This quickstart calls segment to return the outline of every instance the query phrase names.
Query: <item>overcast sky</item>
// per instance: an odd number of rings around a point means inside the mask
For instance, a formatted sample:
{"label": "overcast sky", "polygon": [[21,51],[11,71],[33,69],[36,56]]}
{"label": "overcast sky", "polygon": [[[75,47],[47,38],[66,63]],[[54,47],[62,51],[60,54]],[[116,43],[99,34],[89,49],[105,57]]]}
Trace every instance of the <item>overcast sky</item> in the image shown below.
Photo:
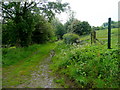
{"label": "overcast sky", "polygon": [[[71,8],[75,13],[75,18],[76,18],[81,21],[87,21],[91,24],[89,25],[96,26],[101,26],[103,22],[107,22],[109,17],[110,17],[113,19],[111,20],[118,21],[118,3],[120,0],[62,0],[62,2],[68,2],[70,4]],[[68,18],[67,14],[65,13],[64,13],[59,16],[59,17],[62,22],[65,23]]]}

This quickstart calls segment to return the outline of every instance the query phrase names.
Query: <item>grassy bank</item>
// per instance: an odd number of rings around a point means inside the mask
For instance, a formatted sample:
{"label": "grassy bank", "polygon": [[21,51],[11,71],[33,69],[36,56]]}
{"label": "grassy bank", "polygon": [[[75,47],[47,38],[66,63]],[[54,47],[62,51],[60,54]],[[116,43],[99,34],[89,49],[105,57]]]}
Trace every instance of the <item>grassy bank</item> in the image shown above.
{"label": "grassy bank", "polygon": [[[90,39],[87,43],[80,45],[82,44],[76,45],[67,45],[62,42],[62,41],[58,43],[58,45],[55,50],[56,50],[56,55],[52,58],[53,63],[51,66],[51,68],[55,74],[56,73],[61,77],[66,77],[64,78],[64,82],[62,81],[61,83],[62,78],[59,80],[61,84],[65,85],[65,78],[68,79],[74,83],[75,87],[86,88],[118,88],[119,86],[119,79],[118,63],[119,65],[118,54],[120,53],[118,50],[117,44],[118,42],[118,30],[116,29],[112,29],[112,49],[107,49],[107,30],[103,30],[97,31],[97,37],[103,44],[102,46],[98,41],[96,44],[90,45]],[[89,35],[87,36],[82,36],[81,39],[84,40],[89,39],[90,36]],[[68,86],[71,87],[73,86]]]}

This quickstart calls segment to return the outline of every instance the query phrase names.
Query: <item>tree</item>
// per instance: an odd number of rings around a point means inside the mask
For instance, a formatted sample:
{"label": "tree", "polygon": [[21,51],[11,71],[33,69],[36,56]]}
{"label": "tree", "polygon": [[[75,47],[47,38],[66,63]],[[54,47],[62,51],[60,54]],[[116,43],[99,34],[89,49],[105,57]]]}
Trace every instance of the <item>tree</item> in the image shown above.
{"label": "tree", "polygon": [[53,20],[52,19],[52,23],[55,28],[55,35],[56,35],[58,39],[62,39],[62,37],[66,32],[66,31],[63,24],[56,18]]}
{"label": "tree", "polygon": [[91,27],[88,22],[84,21],[82,22],[76,19],[72,19],[74,20],[69,20],[69,21],[65,23],[65,27],[66,27],[68,33],[71,32],[71,33],[75,33],[79,35],[89,34],[91,30]]}
{"label": "tree", "polygon": [[55,16],[55,13],[61,14],[59,13],[64,12],[67,10],[68,10],[68,3],[63,3],[63,4],[58,1],[59,2],[52,2],[40,3],[40,5],[38,5],[42,7],[40,7],[39,8],[43,16],[44,16],[50,23]]}
{"label": "tree", "polygon": [[68,32],[72,32],[73,30],[73,25],[72,27],[73,24],[72,23],[76,20],[78,19],[75,19],[75,12],[70,9],[70,8],[69,6],[68,13],[68,20],[64,25],[64,26],[67,31]]}
{"label": "tree", "polygon": [[83,21],[81,24],[81,30],[80,31],[82,32],[77,34],[82,35],[89,34],[91,32],[91,28],[90,24],[86,21]]}
{"label": "tree", "polygon": [[[4,18],[3,22],[4,20],[3,24],[4,23],[9,27],[10,24],[8,23],[11,23],[12,24],[10,32],[7,33],[12,34],[9,36],[13,37],[14,35],[14,38],[11,38],[11,41],[14,41],[16,46],[28,46],[31,42],[31,35],[34,28],[34,16],[32,12],[31,14],[32,9],[37,5],[33,2],[29,3],[26,2],[22,3],[24,2],[3,2],[2,5],[3,9],[2,7],[3,11],[3,20]],[[10,20],[11,22],[9,22]],[[9,28],[5,28],[7,29]],[[9,30],[5,30],[7,31]],[[3,31],[4,33],[4,30]]]}
{"label": "tree", "polygon": [[40,15],[36,15],[36,19],[35,17],[36,20],[34,21],[38,21],[35,26],[35,29],[32,33],[32,42],[35,43],[40,44],[38,43],[43,43],[50,40],[54,35],[54,29],[50,23],[46,20],[45,19],[44,17]]}
{"label": "tree", "polygon": [[8,24],[3,24],[2,27],[3,31],[2,32],[2,44],[5,45],[11,45],[9,44],[14,45],[16,41],[15,36],[16,38],[16,35],[13,29],[15,29],[15,26],[12,20],[10,20],[6,23]]}
{"label": "tree", "polygon": [[[14,44],[17,46],[29,46],[27,45],[31,44],[32,40],[32,32],[34,31],[36,24],[35,19],[36,14],[40,14],[42,15],[50,22],[55,15],[55,13],[60,13],[64,11],[66,6],[69,4],[62,4],[58,2],[38,2],[40,3],[34,2],[4,2],[2,3],[3,19],[3,24],[8,27],[9,27],[9,23],[13,24],[12,25],[10,29],[12,30],[6,30],[9,28],[4,28],[3,32],[5,32],[3,36],[5,36],[9,33],[10,34],[12,34],[8,36],[14,36],[14,38],[9,38],[11,39],[10,41],[14,41]],[[12,31],[12,33],[7,32],[9,31]],[[10,42],[7,44],[12,43]],[[5,37],[3,37],[4,40]],[[12,22],[9,22],[10,21]]]}

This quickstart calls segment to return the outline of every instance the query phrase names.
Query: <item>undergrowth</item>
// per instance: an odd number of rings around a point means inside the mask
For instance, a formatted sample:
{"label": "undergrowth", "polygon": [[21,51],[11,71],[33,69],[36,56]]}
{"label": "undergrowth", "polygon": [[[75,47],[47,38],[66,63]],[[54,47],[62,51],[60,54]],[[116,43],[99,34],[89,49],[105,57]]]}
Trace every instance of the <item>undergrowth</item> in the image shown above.
{"label": "undergrowth", "polygon": [[53,65],[52,63],[51,68],[55,74],[56,72],[57,74],[66,76],[69,80],[74,81],[77,85],[77,87],[84,88],[118,88],[119,86],[119,77],[118,72],[119,74],[118,67],[118,62],[119,64],[118,57],[118,53],[120,53],[117,49],[107,49],[105,45],[91,45],[87,44],[83,46],[81,45],[67,45],[61,42],[62,43],[58,43],[58,45],[55,49],[57,54],[53,57],[52,62],[53,60]]}

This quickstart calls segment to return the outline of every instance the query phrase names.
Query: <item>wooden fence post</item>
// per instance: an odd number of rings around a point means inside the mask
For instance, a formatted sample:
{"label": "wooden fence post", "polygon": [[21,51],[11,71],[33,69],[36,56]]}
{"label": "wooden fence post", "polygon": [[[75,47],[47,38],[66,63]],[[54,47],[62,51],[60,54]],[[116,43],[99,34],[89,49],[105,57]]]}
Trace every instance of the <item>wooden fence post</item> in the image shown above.
{"label": "wooden fence post", "polygon": [[108,18],[108,49],[111,49],[111,18]]}
{"label": "wooden fence post", "polygon": [[96,43],[96,31],[93,31],[93,33],[94,43]]}
{"label": "wooden fence post", "polygon": [[91,44],[93,43],[93,37],[92,36],[93,36],[91,31]]}
{"label": "wooden fence post", "polygon": [[91,45],[93,42],[96,43],[96,31],[92,31],[94,32],[91,32]]}

